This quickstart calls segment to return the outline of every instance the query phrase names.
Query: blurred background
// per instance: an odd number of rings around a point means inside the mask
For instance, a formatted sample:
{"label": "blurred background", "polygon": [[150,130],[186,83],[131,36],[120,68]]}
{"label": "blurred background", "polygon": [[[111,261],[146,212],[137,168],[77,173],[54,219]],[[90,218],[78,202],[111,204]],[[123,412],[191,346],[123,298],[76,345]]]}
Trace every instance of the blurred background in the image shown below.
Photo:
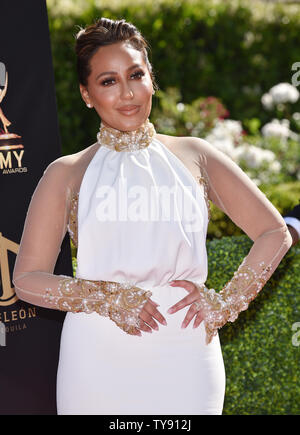
{"label": "blurred background", "polygon": [[[76,60],[74,50],[75,37],[80,25],[84,27],[103,16],[115,19],[124,18],[137,26],[151,46],[150,58],[159,88],[154,97],[151,119],[159,133],[181,136],[191,135],[203,138],[228,155],[247,173],[283,215],[300,202],[300,43],[299,37],[300,7],[299,1],[226,0],[47,0],[48,13],[54,68],[58,112],[63,154],[75,153],[95,143],[100,122],[97,114],[86,107],[80,95],[76,71]],[[222,346],[227,374],[227,386],[224,414],[298,414],[300,396],[298,374],[300,347],[291,344],[291,326],[300,321],[299,302],[299,248],[295,247],[287,256],[267,286],[263,296],[257,299],[238,321],[221,329]],[[210,276],[212,286],[219,289],[232,274],[251,245],[246,237],[219,209],[211,205],[212,216],[208,229],[208,254],[212,272]]]}
{"label": "blurred background", "polygon": [[[155,0],[108,0],[47,0],[55,79],[58,112],[63,154],[75,153],[95,142],[99,124],[99,118],[95,111],[87,109],[79,93],[74,50],[75,35],[80,26],[86,26],[102,16],[115,19],[124,18],[137,26],[151,45],[150,57],[160,89],[154,97],[151,118],[158,132],[178,136],[191,135],[204,138],[227,154],[238,163],[268,197],[282,214],[300,202],[300,101],[299,97],[300,73],[300,43],[299,38],[300,6],[298,2],[211,0]],[[223,214],[212,206],[212,221],[209,227],[208,238],[242,234]]]}

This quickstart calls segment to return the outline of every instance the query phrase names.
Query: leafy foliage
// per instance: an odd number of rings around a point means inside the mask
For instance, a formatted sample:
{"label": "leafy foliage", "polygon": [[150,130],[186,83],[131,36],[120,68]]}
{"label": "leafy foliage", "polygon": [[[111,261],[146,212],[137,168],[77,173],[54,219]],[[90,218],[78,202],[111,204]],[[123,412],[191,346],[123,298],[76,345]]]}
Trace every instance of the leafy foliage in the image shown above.
{"label": "leafy foliage", "polygon": [[[292,340],[294,333],[291,326],[300,321],[300,298],[299,294],[300,282],[299,270],[300,264],[300,246],[295,245],[286,255],[268,282],[256,298],[234,323],[228,323],[219,331],[226,373],[226,391],[224,409],[223,414],[240,415],[250,415],[299,414],[300,389],[298,380],[299,376],[299,366],[300,344],[296,347]],[[207,245],[209,274],[206,285],[210,288],[221,289],[228,280],[232,278],[234,272],[248,252],[252,244],[251,240],[246,236],[238,237],[225,237],[220,240],[209,241]]]}
{"label": "leafy foliage", "polygon": [[[260,186],[260,188],[266,196],[283,216],[291,210],[296,205],[300,203],[300,180],[295,182],[290,182],[274,185],[266,185]],[[219,238],[226,236],[236,236],[244,234],[242,230],[232,222],[230,218],[210,202],[211,210],[211,219],[208,226],[207,235],[208,239]]]}
{"label": "leafy foliage", "polygon": [[[298,38],[300,8],[291,8],[275,5],[266,16],[267,6],[258,7],[244,1],[222,1],[208,0],[204,2],[192,0],[173,1],[159,0],[154,5],[152,1],[132,2],[128,0],[117,1],[84,1],[80,16],[75,7],[78,2],[74,2],[66,14],[58,13],[59,6],[63,1],[56,2],[48,0],[49,24],[52,48],[57,96],[58,113],[62,139],[63,155],[81,150],[94,141],[99,127],[99,120],[97,114],[86,108],[79,93],[74,49],[75,35],[79,26],[84,26],[93,22],[101,16],[117,19],[124,18],[137,26],[148,40],[152,48],[150,56],[160,89],[165,92],[168,87],[180,89],[183,104],[190,104],[200,98],[215,96],[230,112],[230,118],[243,121],[246,128],[255,129],[252,119],[258,119],[262,125],[269,120],[269,114],[262,110],[260,96],[278,82],[290,82],[292,64],[300,58],[300,48]],[[300,101],[295,105],[294,110],[300,112]],[[154,109],[159,103],[158,98],[154,100]]]}

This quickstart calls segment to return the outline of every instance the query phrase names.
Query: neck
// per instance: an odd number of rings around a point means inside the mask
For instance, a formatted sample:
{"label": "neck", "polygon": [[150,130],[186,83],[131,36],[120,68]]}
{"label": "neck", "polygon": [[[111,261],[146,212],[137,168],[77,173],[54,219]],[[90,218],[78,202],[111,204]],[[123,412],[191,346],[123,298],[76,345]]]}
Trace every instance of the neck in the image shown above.
{"label": "neck", "polygon": [[149,146],[152,141],[153,137],[156,133],[153,124],[147,119],[138,129],[131,131],[123,131],[107,126],[103,123],[101,123],[99,132],[97,135],[98,143],[116,151],[130,151],[130,152],[145,148]]}
{"label": "neck", "polygon": [[110,129],[113,131],[124,133],[129,133],[134,132],[141,129],[142,127],[146,125],[147,122],[149,122],[149,119],[147,119],[141,124],[137,126],[139,127],[133,128],[130,130],[125,130],[114,127],[108,124],[104,121],[101,120],[100,127],[101,128],[105,128]]}

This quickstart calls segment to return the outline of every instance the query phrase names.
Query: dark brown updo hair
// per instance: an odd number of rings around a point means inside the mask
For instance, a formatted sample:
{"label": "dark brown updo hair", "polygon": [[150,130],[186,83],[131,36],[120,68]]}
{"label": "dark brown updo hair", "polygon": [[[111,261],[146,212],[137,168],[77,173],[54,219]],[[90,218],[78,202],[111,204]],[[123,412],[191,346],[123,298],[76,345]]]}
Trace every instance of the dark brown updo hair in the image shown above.
{"label": "dark brown updo hair", "polygon": [[92,57],[100,47],[109,45],[120,42],[126,41],[135,49],[143,53],[144,59],[150,73],[154,89],[158,89],[154,76],[151,65],[148,59],[148,50],[150,47],[145,39],[134,25],[128,22],[123,19],[119,20],[114,20],[102,17],[93,24],[79,30],[76,36],[76,41],[75,50],[77,57],[77,70],[79,83],[87,87],[88,78],[91,72],[90,64],[90,60]]}

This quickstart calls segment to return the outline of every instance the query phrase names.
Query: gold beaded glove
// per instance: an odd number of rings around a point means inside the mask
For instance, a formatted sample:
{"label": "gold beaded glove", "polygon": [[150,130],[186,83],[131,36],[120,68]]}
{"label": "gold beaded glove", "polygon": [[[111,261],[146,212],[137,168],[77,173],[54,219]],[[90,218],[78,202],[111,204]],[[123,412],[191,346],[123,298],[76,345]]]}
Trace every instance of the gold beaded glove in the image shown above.
{"label": "gold beaded glove", "polygon": [[[277,229],[269,231],[264,233],[256,240],[249,253],[244,259],[231,280],[227,282],[220,292],[216,292],[213,288],[209,290],[204,284],[200,285],[194,282],[199,292],[199,301],[196,302],[203,317],[206,333],[206,344],[210,343],[217,332],[227,321],[234,322],[238,317],[240,312],[246,310],[251,302],[258,294],[277,267],[281,259],[291,243],[287,233],[287,228],[284,226]],[[264,260],[254,261],[263,256],[268,260],[268,265]]]}
{"label": "gold beaded glove", "polygon": [[200,310],[204,317],[204,323],[206,331],[206,343],[209,344],[217,333],[218,329],[225,325],[228,321],[233,322],[237,319],[240,312],[246,310],[251,302],[263,287],[268,278],[268,274],[271,270],[271,266],[265,267],[263,261],[260,265],[261,271],[259,273],[249,266],[242,264],[234,274],[233,278],[225,285],[218,294],[214,289],[209,289],[204,285],[195,284],[198,289],[200,297],[199,300]]}
{"label": "gold beaded glove", "polygon": [[46,289],[46,294],[44,297],[45,302],[52,305],[56,308],[63,311],[68,311],[76,313],[81,312],[90,313],[95,312],[102,316],[108,317],[115,322],[117,326],[127,333],[133,335],[135,327],[138,327],[138,318],[139,314],[147,300],[152,296],[152,292],[141,289],[130,284],[107,281],[93,281],[77,278],[73,278],[62,275],[59,275],[65,278],[60,280],[57,288],[58,293],[54,294],[51,288]]}

